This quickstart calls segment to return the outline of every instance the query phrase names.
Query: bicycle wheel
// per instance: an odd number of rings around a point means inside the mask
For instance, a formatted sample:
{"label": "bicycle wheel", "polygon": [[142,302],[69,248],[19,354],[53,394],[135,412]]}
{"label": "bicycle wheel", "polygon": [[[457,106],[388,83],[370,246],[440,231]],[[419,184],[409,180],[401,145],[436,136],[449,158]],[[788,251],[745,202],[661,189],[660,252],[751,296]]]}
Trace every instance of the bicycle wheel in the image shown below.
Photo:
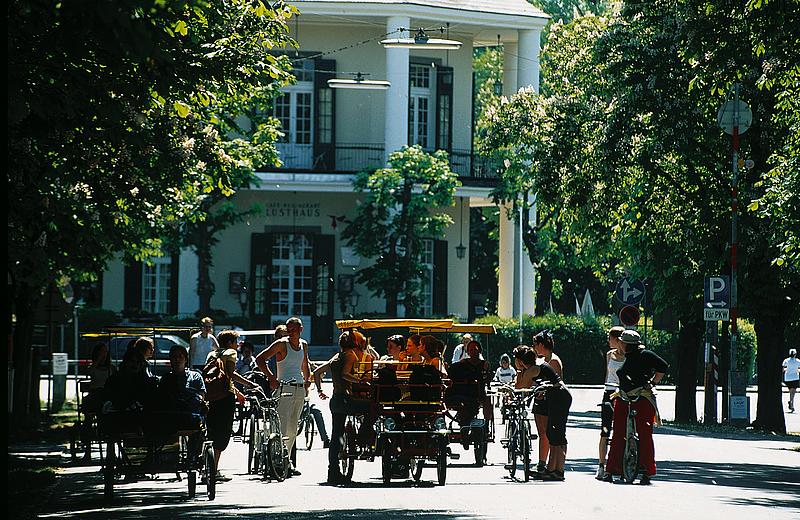
{"label": "bicycle wheel", "polygon": [[389,484],[391,480],[392,470],[392,464],[391,447],[389,442],[385,442],[384,445],[381,458],[381,472],[382,480],[384,484]]}
{"label": "bicycle wheel", "polygon": [[515,478],[517,466],[517,461],[519,453],[518,450],[518,435],[516,421],[515,419],[509,419],[508,423],[507,454],[508,458],[507,463],[507,468],[512,479]]}
{"label": "bicycle wheel", "polygon": [[524,419],[519,432],[521,457],[523,466],[523,478],[525,482],[528,482],[530,478],[530,454],[531,446],[527,423]]}
{"label": "bicycle wheel", "polygon": [[188,470],[188,494],[189,498],[194,498],[196,494],[196,479],[197,473],[193,470]]}
{"label": "bicycle wheel", "polygon": [[210,501],[215,499],[216,481],[215,461],[214,450],[210,444],[206,446],[203,457],[204,457],[204,472],[207,489],[207,496]]}
{"label": "bicycle wheel", "polygon": [[248,450],[247,473],[252,474],[258,473],[259,467],[260,449],[260,431],[257,417],[251,417],[248,432]]}
{"label": "bicycle wheel", "polygon": [[421,479],[422,473],[425,463],[425,458],[412,458],[410,462],[411,466],[411,473],[413,478],[415,482],[419,482]]}
{"label": "bicycle wheel", "polygon": [[307,450],[311,450],[313,444],[316,431],[316,425],[313,417],[309,414],[305,421],[304,431],[305,437],[305,444]]}
{"label": "bicycle wheel", "polygon": [[267,448],[269,463],[269,474],[280,483],[287,478],[289,467],[288,453],[280,436],[272,435],[267,442]]}
{"label": "bicycle wheel", "polygon": [[116,470],[116,458],[115,443],[112,441],[108,441],[107,446],[107,454],[103,473],[104,481],[104,495],[106,499],[112,499],[115,491],[113,490]]}
{"label": "bicycle wheel", "polygon": [[447,441],[446,439],[441,442],[438,454],[437,455],[437,476],[439,486],[444,486],[446,481],[447,467]]}
{"label": "bicycle wheel", "polygon": [[340,469],[341,473],[348,481],[352,479],[356,455],[356,430],[352,420],[348,418],[344,431],[342,446],[339,457],[340,461]]}
{"label": "bicycle wheel", "polygon": [[639,453],[638,440],[635,435],[627,435],[625,443],[625,447],[623,455],[623,480],[627,483],[633,483],[637,476],[639,471]]}

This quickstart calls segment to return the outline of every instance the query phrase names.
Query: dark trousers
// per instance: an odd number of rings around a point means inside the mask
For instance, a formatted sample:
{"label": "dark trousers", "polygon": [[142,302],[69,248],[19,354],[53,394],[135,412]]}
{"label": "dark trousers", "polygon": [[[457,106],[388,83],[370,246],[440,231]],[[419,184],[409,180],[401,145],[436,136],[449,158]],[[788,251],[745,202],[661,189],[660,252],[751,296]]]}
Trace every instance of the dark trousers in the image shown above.
{"label": "dark trousers", "polygon": [[334,394],[331,398],[330,403],[330,408],[332,416],[332,427],[330,439],[328,458],[328,476],[340,476],[339,455],[343,445],[343,437],[347,415],[346,406],[346,396],[338,394]]}

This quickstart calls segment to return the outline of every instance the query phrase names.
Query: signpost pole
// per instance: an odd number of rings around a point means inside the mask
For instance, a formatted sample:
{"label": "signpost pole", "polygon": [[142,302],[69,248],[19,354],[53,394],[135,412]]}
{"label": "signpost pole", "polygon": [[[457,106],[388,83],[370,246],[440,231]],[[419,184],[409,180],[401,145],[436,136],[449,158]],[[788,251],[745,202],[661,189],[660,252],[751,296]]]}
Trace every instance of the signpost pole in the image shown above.
{"label": "signpost pole", "polygon": [[739,119],[739,85],[737,82],[734,87],[734,105],[732,143],[733,150],[732,155],[732,204],[731,209],[732,213],[731,236],[731,283],[730,302],[731,308],[730,349],[728,377],[738,367],[737,356],[737,340],[738,336],[737,315],[738,311],[737,278],[737,260],[738,238],[737,220],[738,216],[738,185]]}

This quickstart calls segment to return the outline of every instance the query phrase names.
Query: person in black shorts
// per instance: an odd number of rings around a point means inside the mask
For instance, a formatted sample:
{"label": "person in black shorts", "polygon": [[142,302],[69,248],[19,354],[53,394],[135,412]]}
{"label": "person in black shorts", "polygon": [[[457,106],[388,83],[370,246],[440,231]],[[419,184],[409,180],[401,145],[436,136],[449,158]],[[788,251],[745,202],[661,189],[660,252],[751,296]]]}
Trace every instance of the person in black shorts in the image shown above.
{"label": "person in black shorts", "polygon": [[515,363],[520,371],[517,378],[516,388],[534,388],[546,383],[546,387],[543,391],[545,400],[547,416],[546,433],[549,443],[550,451],[546,470],[542,473],[536,477],[546,481],[565,481],[564,471],[567,448],[566,428],[569,411],[572,401],[572,397],[568,389],[554,369],[547,363],[537,364],[537,353],[528,347],[520,346],[514,350]]}

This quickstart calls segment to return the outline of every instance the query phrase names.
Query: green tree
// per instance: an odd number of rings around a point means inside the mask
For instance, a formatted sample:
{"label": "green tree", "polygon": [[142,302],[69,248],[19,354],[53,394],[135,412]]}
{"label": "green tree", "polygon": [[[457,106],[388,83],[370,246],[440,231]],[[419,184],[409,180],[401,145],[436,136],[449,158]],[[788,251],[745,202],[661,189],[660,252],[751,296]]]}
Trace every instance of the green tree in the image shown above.
{"label": "green tree", "polygon": [[[759,403],[756,425],[779,432],[785,429],[780,405],[779,364],[785,327],[797,314],[797,307],[784,303],[798,300],[798,271],[784,260],[796,236],[797,206],[790,189],[797,180],[792,171],[791,105],[785,103],[797,69],[796,46],[779,44],[799,40],[790,19],[797,14],[797,7],[756,2],[743,10],[723,2],[669,1],[624,4],[604,29],[604,20],[585,17],[563,26],[555,25],[544,51],[543,68],[556,64],[545,99],[511,100],[507,105],[520,107],[501,117],[497,138],[505,141],[511,180],[535,191],[540,201],[561,208],[568,235],[602,262],[612,262],[638,276],[652,277],[658,304],[676,309],[684,326],[679,343],[676,415],[679,420],[696,420],[694,392],[703,325],[700,320],[702,277],[725,269],[729,256],[729,141],[714,124],[716,111],[734,81],[742,82],[744,95],[759,116],[743,140],[743,154],[770,168],[767,176],[758,166],[740,177],[740,198],[752,211],[742,213],[740,224],[740,298],[742,314],[753,318],[758,339]],[[781,219],[776,227],[767,226],[772,216]],[[778,181],[776,170],[788,180]]]}
{"label": "green tree", "polygon": [[[54,280],[90,278],[102,271],[107,260],[120,251],[141,259],[160,253],[162,240],[184,222],[197,218],[196,209],[208,185],[207,169],[225,172],[232,168],[219,136],[202,116],[204,108],[217,106],[219,94],[233,96],[285,77],[282,61],[269,53],[270,47],[288,44],[286,20],[297,11],[279,2],[268,8],[261,1],[233,0],[224,2],[137,0],[66,3],[41,0],[24,2],[13,0],[8,8],[8,135],[9,275],[13,280],[12,311],[15,317],[13,363],[16,370],[13,411],[20,419],[38,419],[38,350],[32,349],[33,311],[42,292]],[[223,174],[214,181],[223,188],[230,182]]]}
{"label": "green tree", "polygon": [[454,205],[454,195],[459,182],[456,174],[451,171],[446,152],[439,150],[429,155],[418,146],[404,148],[391,154],[388,167],[371,172],[358,173],[353,183],[355,191],[364,193],[364,197],[357,206],[354,220],[346,226],[342,236],[360,256],[373,259],[375,263],[358,271],[358,281],[366,285],[373,295],[386,298],[386,314],[396,317],[399,303],[404,304],[407,316],[416,316],[420,303],[422,282],[426,273],[422,262],[423,240],[440,237],[445,228],[453,223],[452,218],[439,209]]}

